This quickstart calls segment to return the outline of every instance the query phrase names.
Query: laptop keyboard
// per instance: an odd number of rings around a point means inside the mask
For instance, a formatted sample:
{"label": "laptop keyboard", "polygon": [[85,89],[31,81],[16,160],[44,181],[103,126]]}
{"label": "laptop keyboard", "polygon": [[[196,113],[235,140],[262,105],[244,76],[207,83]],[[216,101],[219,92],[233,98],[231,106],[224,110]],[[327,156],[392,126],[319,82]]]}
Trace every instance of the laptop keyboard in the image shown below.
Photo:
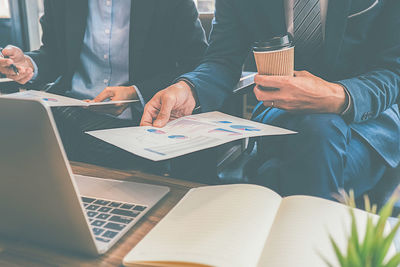
{"label": "laptop keyboard", "polygon": [[146,206],[129,203],[117,202],[89,197],[82,197],[82,202],[87,213],[92,230],[95,236],[96,240],[103,242],[108,243],[123,230],[138,216],[147,208]]}

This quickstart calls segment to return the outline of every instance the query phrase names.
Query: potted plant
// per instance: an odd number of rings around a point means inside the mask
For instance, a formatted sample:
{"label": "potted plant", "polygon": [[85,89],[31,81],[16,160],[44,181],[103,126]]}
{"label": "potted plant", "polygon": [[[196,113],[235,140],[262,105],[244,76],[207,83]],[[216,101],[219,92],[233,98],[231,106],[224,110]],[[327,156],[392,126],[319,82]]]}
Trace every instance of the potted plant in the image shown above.
{"label": "potted plant", "polygon": [[[395,237],[400,227],[400,215],[399,217],[399,221],[387,235],[384,230],[388,219],[392,214],[394,206],[400,198],[400,185],[391,198],[382,208],[379,213],[379,219],[375,223],[372,216],[368,216],[365,235],[361,240],[358,230],[355,216],[353,208],[356,207],[353,190],[348,194],[342,191],[339,200],[350,206],[349,211],[351,218],[351,230],[347,240],[347,250],[342,252],[332,236],[330,236],[331,243],[339,263],[343,267],[396,267],[400,266],[400,252],[389,259],[387,255]],[[377,208],[376,204],[371,207],[369,198],[364,195],[365,207],[366,211],[376,215]],[[325,260],[328,266],[334,266],[333,264]]]}

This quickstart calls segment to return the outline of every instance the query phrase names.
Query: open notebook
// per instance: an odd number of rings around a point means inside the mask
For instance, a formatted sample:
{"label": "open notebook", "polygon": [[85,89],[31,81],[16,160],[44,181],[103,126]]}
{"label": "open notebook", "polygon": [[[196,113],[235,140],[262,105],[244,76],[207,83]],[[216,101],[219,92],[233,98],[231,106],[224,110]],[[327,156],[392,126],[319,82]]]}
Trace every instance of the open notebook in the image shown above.
{"label": "open notebook", "polygon": [[[266,188],[253,185],[224,185],[203,187],[190,190],[186,195],[170,212],[143,240],[126,255],[123,262],[125,266],[207,266],[236,267],[277,266],[282,267],[305,266],[309,267],[318,266],[326,266],[320,255],[324,257],[333,263],[337,263],[334,253],[329,240],[329,233],[333,236],[343,251],[346,246],[346,236],[349,231],[351,222],[348,207],[335,202],[314,197],[298,196],[282,198],[274,192]],[[355,210],[361,235],[365,230],[367,213],[360,210]],[[393,246],[388,254],[394,255],[395,251]],[[390,230],[389,224],[386,230]]]}

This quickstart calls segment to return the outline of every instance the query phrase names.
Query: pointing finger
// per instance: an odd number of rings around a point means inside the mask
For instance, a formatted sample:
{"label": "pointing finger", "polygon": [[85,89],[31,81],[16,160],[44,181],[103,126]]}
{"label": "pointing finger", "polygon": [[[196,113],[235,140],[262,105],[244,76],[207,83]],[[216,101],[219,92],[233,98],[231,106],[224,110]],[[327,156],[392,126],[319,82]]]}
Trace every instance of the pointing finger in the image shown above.
{"label": "pointing finger", "polygon": [[[155,108],[148,104],[145,107],[140,124],[140,126],[152,126],[153,124],[153,120],[156,116],[156,112]],[[153,115],[154,113],[154,117]]]}
{"label": "pointing finger", "polygon": [[174,98],[171,97],[165,94],[164,94],[162,99],[161,108],[159,113],[154,123],[154,126],[157,127],[164,127],[168,122],[170,118],[171,112],[174,105],[175,105]]}

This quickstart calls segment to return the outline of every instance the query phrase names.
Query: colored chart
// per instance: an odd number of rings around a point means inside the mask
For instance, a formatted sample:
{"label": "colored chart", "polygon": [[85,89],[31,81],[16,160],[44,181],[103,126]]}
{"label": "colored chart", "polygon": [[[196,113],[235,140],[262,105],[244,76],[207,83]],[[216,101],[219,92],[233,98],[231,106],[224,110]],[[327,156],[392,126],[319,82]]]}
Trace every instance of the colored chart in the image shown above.
{"label": "colored chart", "polygon": [[187,137],[183,135],[172,135],[167,137],[171,139],[175,139],[182,140],[187,139]]}
{"label": "colored chart", "polygon": [[58,100],[53,98],[42,98],[42,100],[49,102],[58,102]]}
{"label": "colored chart", "polygon": [[244,131],[259,131],[261,130],[257,128],[252,126],[240,125],[233,125],[229,127],[231,127],[231,128]]}
{"label": "colored chart", "polygon": [[148,129],[147,131],[151,133],[158,134],[167,134],[165,132],[157,129]]}
{"label": "colored chart", "polygon": [[229,124],[233,122],[229,121],[217,121],[217,123],[225,124]]}
{"label": "colored chart", "polygon": [[242,134],[233,131],[221,128],[215,128],[217,129],[210,130],[209,133],[229,133],[229,135],[240,135]]}

